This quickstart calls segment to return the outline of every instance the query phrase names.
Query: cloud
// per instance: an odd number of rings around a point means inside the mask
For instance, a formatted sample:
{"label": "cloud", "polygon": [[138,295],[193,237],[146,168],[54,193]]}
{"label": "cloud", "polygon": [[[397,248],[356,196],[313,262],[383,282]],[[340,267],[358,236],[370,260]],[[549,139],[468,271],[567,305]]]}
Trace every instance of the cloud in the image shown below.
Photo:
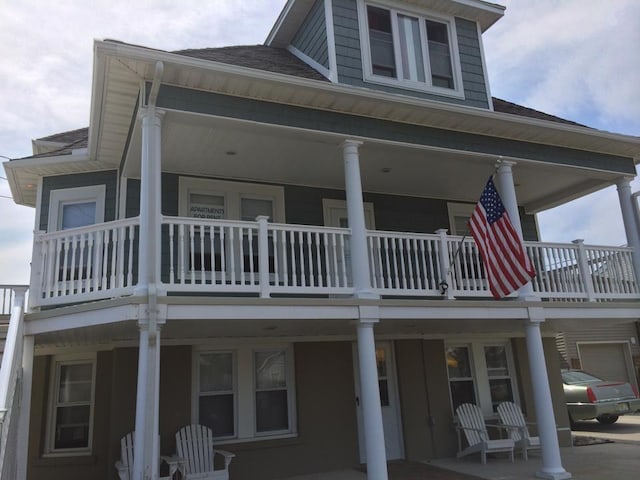
{"label": "cloud", "polygon": [[[14,158],[30,155],[32,139],[88,125],[94,39],[109,38],[165,50],[262,43],[287,0],[183,0],[95,0],[90,2],[22,0],[18,2],[4,1],[0,12],[0,154]],[[640,2],[633,0],[606,2],[599,0],[501,0],[508,7],[505,16],[485,33],[484,42],[492,93],[499,97],[604,130],[640,135],[640,64],[636,50],[640,44]],[[583,237],[587,243],[621,244],[625,241],[615,187],[539,215],[542,238],[561,242]],[[0,282],[26,281],[31,248],[34,210],[13,205],[12,200],[0,198]],[[7,181],[0,180],[0,195],[8,195]]]}
{"label": "cloud", "polygon": [[637,60],[637,47],[640,42],[640,3],[635,0],[618,0],[614,2],[602,2],[598,0],[538,0],[534,2],[506,1],[507,8],[505,17],[487,32],[484,39],[492,89],[497,96],[506,95],[510,100],[597,128],[640,136],[640,96],[636,93],[640,80],[640,66]]}

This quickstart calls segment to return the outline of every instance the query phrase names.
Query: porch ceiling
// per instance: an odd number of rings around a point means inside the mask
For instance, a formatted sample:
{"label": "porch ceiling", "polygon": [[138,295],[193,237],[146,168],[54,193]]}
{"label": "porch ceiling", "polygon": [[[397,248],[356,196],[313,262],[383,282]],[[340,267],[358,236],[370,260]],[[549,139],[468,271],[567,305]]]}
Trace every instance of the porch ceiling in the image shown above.
{"label": "porch ceiling", "polygon": [[[344,170],[340,145],[346,136],[168,110],[163,120],[162,147],[163,170],[180,174],[231,179],[247,179],[258,182],[278,183],[344,190]],[[496,162],[497,156],[394,143],[363,138],[360,153],[363,190],[367,192],[426,197],[466,202],[475,202]],[[521,159],[513,171],[519,203],[532,213],[565,202],[571,195],[576,197],[608,185],[616,179],[613,174],[572,167],[556,166]],[[123,173],[132,178],[140,177],[141,128],[136,124],[131,141],[129,153]]]}

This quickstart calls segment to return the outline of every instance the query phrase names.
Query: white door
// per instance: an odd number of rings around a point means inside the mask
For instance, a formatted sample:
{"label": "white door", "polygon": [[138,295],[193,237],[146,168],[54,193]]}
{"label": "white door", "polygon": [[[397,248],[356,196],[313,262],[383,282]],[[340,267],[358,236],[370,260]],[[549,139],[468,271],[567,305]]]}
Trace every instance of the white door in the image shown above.
{"label": "white door", "polygon": [[[393,350],[391,342],[376,342],[376,355],[379,387],[385,440],[385,447],[387,460],[400,459],[404,457],[399,398]],[[365,435],[360,396],[360,384],[357,345],[354,345],[355,384],[360,458],[361,463],[366,463]]]}

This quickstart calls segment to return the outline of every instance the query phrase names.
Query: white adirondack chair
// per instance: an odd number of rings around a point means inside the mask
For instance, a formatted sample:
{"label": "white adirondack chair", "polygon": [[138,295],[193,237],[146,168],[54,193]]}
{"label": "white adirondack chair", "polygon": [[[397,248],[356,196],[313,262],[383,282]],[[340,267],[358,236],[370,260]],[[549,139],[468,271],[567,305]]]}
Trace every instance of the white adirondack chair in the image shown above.
{"label": "white adirondack chair", "polygon": [[[487,430],[487,426],[496,427],[501,427],[498,425],[486,425],[484,419],[482,412],[479,407],[473,404],[466,403],[459,406],[456,410],[459,425],[457,425],[458,435],[458,458],[470,454],[480,452],[482,463],[486,465],[486,457],[487,453],[495,453],[504,452],[509,453],[511,462],[514,460],[514,449],[515,443],[511,438],[507,439],[490,439]],[[463,450],[460,431],[464,431],[468,446]]]}
{"label": "white adirondack chair", "polygon": [[[120,480],[130,480],[133,478],[134,454],[135,431],[132,431],[121,438],[121,459],[115,463],[115,464]],[[166,456],[167,457],[161,457],[160,461],[165,461],[169,467],[169,477],[161,477],[161,479],[172,479],[176,471],[178,470],[180,462],[178,458]]]}
{"label": "white adirondack chair", "polygon": [[[214,449],[213,438],[213,433],[211,429],[202,425],[189,425],[180,429],[176,434],[176,439],[177,455],[181,460],[181,470],[185,480],[229,480],[229,475],[228,468],[231,461],[235,454],[222,450]],[[215,469],[214,461],[216,454],[222,456],[224,460],[224,468]]]}
{"label": "white adirondack chair", "polygon": [[521,448],[524,461],[528,459],[528,450],[540,449],[540,438],[536,436],[534,437],[530,436],[527,423],[521,410],[517,405],[511,402],[503,402],[497,408],[501,423],[508,428],[510,437],[514,441],[517,448]]}

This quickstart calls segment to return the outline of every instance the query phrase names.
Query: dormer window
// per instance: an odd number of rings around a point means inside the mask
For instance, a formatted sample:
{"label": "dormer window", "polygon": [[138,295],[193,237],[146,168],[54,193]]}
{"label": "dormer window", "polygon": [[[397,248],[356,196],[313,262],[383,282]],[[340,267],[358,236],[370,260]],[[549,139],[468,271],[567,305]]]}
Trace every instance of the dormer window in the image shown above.
{"label": "dormer window", "polygon": [[359,6],[364,22],[361,28],[363,65],[365,81],[421,90],[462,97],[459,62],[456,46],[453,40],[455,33],[453,20],[386,7],[359,0]]}

